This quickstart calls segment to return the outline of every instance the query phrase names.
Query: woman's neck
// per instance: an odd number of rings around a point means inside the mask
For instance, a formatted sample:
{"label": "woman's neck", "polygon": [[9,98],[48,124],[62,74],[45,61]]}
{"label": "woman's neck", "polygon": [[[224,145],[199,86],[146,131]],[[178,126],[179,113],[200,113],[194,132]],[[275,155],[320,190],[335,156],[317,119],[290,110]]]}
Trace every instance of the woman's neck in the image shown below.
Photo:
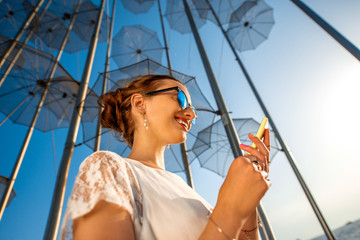
{"label": "woman's neck", "polygon": [[134,140],[133,146],[131,152],[128,157],[128,158],[139,161],[140,162],[147,166],[160,169],[165,170],[164,157],[165,146],[164,145],[156,144],[155,141],[136,141]]}

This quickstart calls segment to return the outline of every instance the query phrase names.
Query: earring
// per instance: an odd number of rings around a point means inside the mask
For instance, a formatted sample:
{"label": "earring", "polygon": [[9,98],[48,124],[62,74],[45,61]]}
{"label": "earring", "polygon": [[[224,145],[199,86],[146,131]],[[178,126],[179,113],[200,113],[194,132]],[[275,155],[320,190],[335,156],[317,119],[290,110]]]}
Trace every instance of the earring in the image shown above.
{"label": "earring", "polygon": [[149,129],[147,121],[145,117],[145,114],[144,116],[144,125],[146,130],[148,130]]}

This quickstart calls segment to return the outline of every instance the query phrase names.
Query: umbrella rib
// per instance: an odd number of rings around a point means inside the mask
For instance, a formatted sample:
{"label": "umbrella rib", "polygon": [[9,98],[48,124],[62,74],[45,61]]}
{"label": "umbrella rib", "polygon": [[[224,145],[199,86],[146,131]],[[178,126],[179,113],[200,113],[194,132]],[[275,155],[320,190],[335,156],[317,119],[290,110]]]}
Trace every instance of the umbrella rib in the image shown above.
{"label": "umbrella rib", "polygon": [[163,50],[165,48],[162,47],[160,48],[155,48],[142,50],[142,52],[146,52],[159,50]]}
{"label": "umbrella rib", "polygon": [[267,39],[267,36],[266,36],[254,28],[252,28],[252,30],[266,39]]}
{"label": "umbrella rib", "polygon": [[36,84],[32,85],[31,85],[19,88],[8,92],[0,95],[0,98],[13,93],[16,92],[18,92],[24,89],[26,89],[35,85],[36,87]]}
{"label": "umbrella rib", "polygon": [[14,121],[15,122],[17,122],[20,117],[21,117],[24,112],[28,107],[33,100],[34,98],[34,96],[32,96],[32,98],[28,101],[26,105],[22,110],[20,114],[18,116]]}

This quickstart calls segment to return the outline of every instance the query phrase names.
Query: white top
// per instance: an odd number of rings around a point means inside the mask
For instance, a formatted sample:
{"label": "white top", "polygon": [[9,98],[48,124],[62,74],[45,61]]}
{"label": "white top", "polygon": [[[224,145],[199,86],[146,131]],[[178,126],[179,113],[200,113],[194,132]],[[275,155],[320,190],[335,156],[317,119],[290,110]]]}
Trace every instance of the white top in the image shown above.
{"label": "white top", "polygon": [[184,182],[182,178],[173,173],[163,170],[149,167],[137,161],[121,157],[115,153],[108,151],[98,151],[86,158],[82,163],[75,181],[72,193],[69,199],[61,230],[61,239],[72,239],[72,231],[71,224],[72,220],[89,213],[100,200],[104,200],[108,202],[116,204],[127,209],[131,216],[134,226],[136,239],[157,240],[167,239],[177,240],[198,239],[205,228],[208,220],[207,217],[212,206]]}

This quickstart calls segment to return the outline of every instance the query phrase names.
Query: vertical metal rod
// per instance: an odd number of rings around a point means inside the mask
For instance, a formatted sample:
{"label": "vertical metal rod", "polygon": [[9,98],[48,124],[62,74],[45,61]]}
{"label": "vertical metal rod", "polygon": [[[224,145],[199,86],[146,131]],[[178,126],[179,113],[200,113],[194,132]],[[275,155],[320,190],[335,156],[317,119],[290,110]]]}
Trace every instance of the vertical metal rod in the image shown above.
{"label": "vertical metal rod", "polygon": [[[197,29],[192,14],[188,5],[187,0],[183,0],[185,11],[195,39],[199,52],[212,89],[218,107],[220,112],[221,118],[229,140],[232,151],[235,157],[244,156],[239,146],[240,142],[232,120],[226,107],[224,99],[222,97],[220,89],[218,85],[209,60]],[[272,233],[268,223],[264,222],[265,230],[268,236],[273,237],[269,239],[275,239]],[[261,204],[259,204],[258,209],[260,209],[259,214],[262,220],[267,220],[266,216],[260,215],[264,213]]]}
{"label": "vertical metal rod", "polygon": [[23,33],[28,26],[36,15],[37,12],[45,0],[39,0],[38,4],[35,7],[33,11],[29,16],[25,23],[23,25],[19,30],[19,31],[13,40],[12,44],[10,46],[5,52],[3,56],[0,61],[0,68],[2,67],[5,62],[5,61],[9,56],[15,47],[17,42],[18,41],[19,41]]}
{"label": "vertical metal rod", "polygon": [[[108,42],[106,58],[105,69],[103,77],[102,95],[104,94],[106,90],[107,76],[109,68],[109,61],[111,50],[112,45],[113,25],[115,17],[116,1],[117,0],[113,0],[112,13],[110,29],[108,36]],[[102,110],[100,106],[99,105],[98,123],[97,121],[96,137],[95,142],[94,151],[99,151],[100,147],[101,134],[101,130],[102,128],[100,122],[100,115]]]}
{"label": "vertical metal rod", "polygon": [[340,44],[356,58],[360,61],[360,50],[341,34],[317,14],[313,11],[305,4],[299,0],[290,0],[304,12],[314,21],[329,34]]}
{"label": "vertical metal rod", "polygon": [[190,165],[187,153],[187,147],[185,143],[181,143],[183,144],[180,144],[181,152],[184,166],[186,174],[187,180],[188,185],[192,188],[194,189],[194,186],[191,172]]}
{"label": "vertical metal rod", "polygon": [[[36,110],[33,117],[32,121],[25,138],[17,159],[10,177],[9,181],[7,185],[3,196],[1,200],[0,209],[0,221],[3,214],[15,182],[18,172],[20,168],[27,149],[29,143],[38,117],[45,100],[47,94],[51,83],[52,77],[53,77],[62,54],[70,32],[74,23],[76,17],[75,13],[74,15],[65,36],[60,49],[51,70],[43,92]],[[76,12],[80,9],[77,6]]]}
{"label": "vertical metal rod", "polygon": [[[34,31],[37,27],[37,23],[35,23],[31,30],[28,33],[22,44],[19,41],[19,48],[15,55],[13,59],[5,71],[0,80],[0,88],[3,83],[8,75],[11,71],[14,65],[17,61],[21,54],[24,47],[30,39]],[[52,1],[53,0],[49,0],[47,4],[42,11],[38,19],[38,23],[40,21],[46,12]],[[16,45],[16,42],[17,41],[13,40],[13,44],[15,43],[14,49]]]}
{"label": "vertical metal rod", "polygon": [[[187,148],[186,143],[181,143],[180,146],[182,156],[185,172],[187,178],[187,182],[190,187],[194,189],[193,180],[192,178],[190,165],[187,153]],[[170,58],[168,45],[167,43],[165,30],[164,25],[163,17],[162,13],[160,0],[157,0],[158,4],[159,14],[161,22],[162,31],[165,48],[165,52],[166,52],[168,66],[170,75],[172,76],[172,70]]]}
{"label": "vertical metal rod", "polygon": [[270,125],[271,125],[280,144],[301,186],[310,204],[314,211],[314,212],[318,219],[325,233],[329,239],[335,239],[330,229],[327,224],[325,219],[322,215],[320,210],[316,203],[299,170],[298,169],[295,159],[292,154],[289,148],[286,144],[276,126],[266,107],[253,83],[251,78],[236,51],[233,45],[216,14],[212,6],[208,0],[206,0],[213,15],[216,20],[218,25],[220,28],[232,51],[250,86],[254,94],[264,113],[269,120]]}
{"label": "vertical metal rod", "polygon": [[46,230],[44,235],[44,239],[56,240],[59,228],[65,193],[67,180],[73,151],[80,123],[81,117],[84,107],[84,101],[85,99],[94,58],[99,33],[104,9],[105,0],[102,0],[97,19],[97,23],[94,29],[94,32],[92,36],[87,57],[84,68],[82,78],[70,124],[62,158],[58,172],[50,210]]}
{"label": "vertical metal rod", "polygon": [[164,43],[165,47],[166,55],[167,57],[168,67],[170,70],[170,74],[172,77],[172,70],[170,58],[169,53],[169,48],[168,48],[166,36],[165,31],[163,19],[163,17],[162,13],[160,0],[157,0],[158,4],[159,14],[160,17],[162,30]]}

